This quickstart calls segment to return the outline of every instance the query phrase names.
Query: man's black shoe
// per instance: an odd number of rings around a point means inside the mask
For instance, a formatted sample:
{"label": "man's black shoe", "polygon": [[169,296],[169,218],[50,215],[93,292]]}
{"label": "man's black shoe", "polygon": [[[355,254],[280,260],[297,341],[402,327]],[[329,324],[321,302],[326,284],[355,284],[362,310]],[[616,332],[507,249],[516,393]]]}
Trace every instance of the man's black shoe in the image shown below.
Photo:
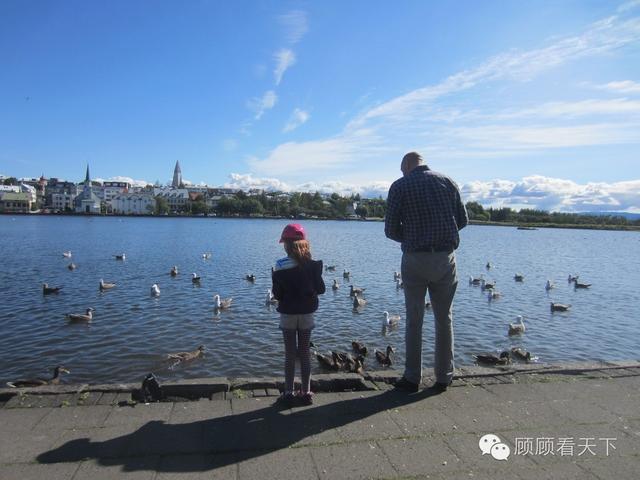
{"label": "man's black shoe", "polygon": [[449,386],[450,386],[452,382],[447,383],[437,382],[432,386],[432,389],[438,392],[442,392],[446,391]]}
{"label": "man's black shoe", "polygon": [[411,382],[403,376],[402,378],[395,383],[394,387],[396,390],[400,390],[412,393],[419,392],[419,384]]}

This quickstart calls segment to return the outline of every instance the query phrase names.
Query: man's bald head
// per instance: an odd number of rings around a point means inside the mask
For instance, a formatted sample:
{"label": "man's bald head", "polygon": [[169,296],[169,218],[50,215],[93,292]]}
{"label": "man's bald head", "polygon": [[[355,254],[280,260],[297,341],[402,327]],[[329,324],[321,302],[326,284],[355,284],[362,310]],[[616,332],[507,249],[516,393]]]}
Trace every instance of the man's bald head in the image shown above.
{"label": "man's bald head", "polygon": [[404,176],[408,175],[412,170],[418,166],[423,164],[423,160],[420,154],[416,152],[408,152],[403,158],[401,164],[401,170]]}

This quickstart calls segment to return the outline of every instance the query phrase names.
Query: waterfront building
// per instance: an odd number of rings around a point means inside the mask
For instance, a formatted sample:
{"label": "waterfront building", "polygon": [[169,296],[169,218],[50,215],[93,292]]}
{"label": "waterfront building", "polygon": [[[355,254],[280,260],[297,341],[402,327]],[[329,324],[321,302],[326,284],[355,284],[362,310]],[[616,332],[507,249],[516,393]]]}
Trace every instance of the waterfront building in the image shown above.
{"label": "waterfront building", "polygon": [[64,212],[73,210],[74,200],[77,195],[69,193],[51,193],[47,198],[46,205],[50,208],[56,211]]}
{"label": "waterfront building", "polygon": [[163,188],[154,188],[153,196],[160,196],[166,200],[171,212],[179,212],[184,211],[187,209],[189,198],[189,194],[187,189]]}
{"label": "waterfront building", "polygon": [[87,164],[86,175],[83,185],[83,190],[74,200],[74,208],[76,213],[82,213],[99,214],[101,211],[101,200],[93,191],[92,184],[89,172],[89,167]]}
{"label": "waterfront building", "polygon": [[156,202],[155,197],[149,194],[122,193],[113,198],[110,203],[113,214],[140,215],[146,215],[154,213]]}
{"label": "waterfront building", "polygon": [[102,187],[103,196],[102,200],[109,205],[111,204],[113,199],[123,194],[129,193],[130,187],[129,182],[109,181],[104,181]]}
{"label": "waterfront building", "polygon": [[31,210],[32,202],[30,194],[25,192],[3,191],[0,194],[0,212],[7,213],[29,213]]}
{"label": "waterfront building", "polygon": [[181,170],[180,166],[179,161],[176,161],[176,165],[175,165],[172,183],[172,187],[176,189],[179,189],[183,187],[183,183]]}

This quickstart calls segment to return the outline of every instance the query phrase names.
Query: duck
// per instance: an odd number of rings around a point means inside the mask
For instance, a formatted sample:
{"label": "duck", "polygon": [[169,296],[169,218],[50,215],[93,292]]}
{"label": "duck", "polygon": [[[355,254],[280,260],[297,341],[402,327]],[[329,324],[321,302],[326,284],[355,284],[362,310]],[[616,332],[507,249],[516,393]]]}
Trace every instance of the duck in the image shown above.
{"label": "duck", "polygon": [[201,277],[196,274],[198,273],[193,272],[192,275],[192,283],[195,284],[200,284],[201,278]]}
{"label": "duck", "polygon": [[514,276],[514,280],[517,282],[523,282],[524,280],[524,275],[520,273],[516,273]]}
{"label": "duck", "polygon": [[499,356],[494,353],[489,353],[479,354],[473,355],[473,359],[474,358],[478,364],[497,365],[505,365],[511,363],[511,353],[508,351],[502,351]]}
{"label": "duck", "polygon": [[360,355],[366,356],[368,352],[368,348],[362,343],[357,341],[353,341],[351,342],[354,352]]}
{"label": "duck", "polygon": [[105,283],[103,279],[100,279],[99,288],[100,291],[111,289],[115,287],[117,285],[114,283],[110,283],[106,282]]}
{"label": "duck", "polygon": [[511,355],[521,360],[528,362],[531,360],[531,356],[530,352],[527,351],[520,347],[512,347],[511,350]]}
{"label": "duck", "polygon": [[203,259],[210,259],[212,257],[212,253],[208,252],[206,252],[201,255]]}
{"label": "duck", "polygon": [[173,277],[177,276],[178,274],[178,267],[174,265],[171,269],[170,271],[170,275]]}
{"label": "duck", "polygon": [[121,253],[123,254],[118,254],[114,255],[115,259],[118,260],[126,260],[126,256],[125,253]]}
{"label": "duck", "polygon": [[394,274],[394,281],[400,279],[401,279],[401,273],[397,271],[395,271]]}
{"label": "duck", "polygon": [[62,254],[64,258],[71,258],[72,256],[72,255],[71,251],[65,251],[67,252],[63,252],[63,254]]}
{"label": "duck", "polygon": [[217,294],[215,295],[214,296],[214,308],[216,311],[223,310],[230,308],[231,304],[232,304],[233,298],[221,299],[219,295]]}
{"label": "duck", "polygon": [[577,281],[579,276],[577,275],[573,275],[569,274],[568,277],[568,283],[571,283]]}
{"label": "duck", "polygon": [[176,360],[180,362],[185,361],[189,361],[197,358],[201,356],[206,348],[201,344],[196,350],[187,352],[181,352],[171,353],[167,354],[167,359],[172,360]]}
{"label": "duck", "polygon": [[483,291],[486,290],[490,290],[495,289],[496,285],[496,283],[495,281],[491,282],[485,281],[483,280],[481,283],[481,288]]}
{"label": "duck", "polygon": [[352,285],[350,285],[350,296],[362,295],[366,289],[367,288],[357,288]]}
{"label": "duck", "polygon": [[71,322],[91,322],[92,320],[92,312],[95,311],[92,307],[90,307],[86,309],[86,313],[84,314],[66,314],[67,319]]}
{"label": "duck", "polygon": [[56,385],[60,384],[61,377],[61,373],[65,373],[69,374],[71,372],[62,366],[58,366],[53,369],[53,375],[51,379],[33,378],[35,379],[24,379],[18,380],[11,382],[7,382],[7,386],[14,388],[37,387],[48,385]]}
{"label": "duck", "polygon": [[555,284],[553,283],[549,280],[546,281],[545,290],[547,290],[548,291],[554,288],[555,288]]}
{"label": "duck", "polygon": [[355,360],[353,364],[350,368],[350,372],[362,375],[364,372],[364,358],[361,354],[355,358]]}
{"label": "duck", "polygon": [[392,363],[392,354],[396,350],[389,344],[386,348],[386,353],[375,349],[376,360],[381,364],[385,366],[390,366]]}
{"label": "duck", "polygon": [[325,265],[325,270],[328,271],[334,271],[336,270],[336,266],[334,265],[327,265],[326,267]]}
{"label": "duck", "polygon": [[346,270],[344,270],[343,273],[343,278],[345,279],[349,279],[350,277],[350,272]]}
{"label": "duck", "polygon": [[71,271],[75,270],[77,268],[75,264],[74,263],[70,263],[67,268]]}
{"label": "duck", "polygon": [[249,274],[245,276],[245,280],[250,281],[248,282],[254,283],[256,280],[256,278],[254,274]]}
{"label": "duck", "polygon": [[337,279],[334,279],[333,281],[332,288],[334,291],[339,289],[340,288],[340,284],[338,283]]}
{"label": "duck", "polygon": [[323,354],[315,350],[315,346],[310,343],[310,347],[314,348],[314,353],[318,362],[321,367],[332,370],[341,370],[342,366],[337,357],[335,352],[331,352],[328,354]]}
{"label": "duck", "polygon": [[487,262],[485,266],[486,269],[489,270],[492,268],[492,264],[489,262]]}
{"label": "duck", "polygon": [[266,306],[267,305],[274,305],[278,303],[278,300],[274,297],[271,289],[267,289],[267,293],[265,301]]}
{"label": "duck", "polygon": [[564,304],[552,302],[550,304],[550,308],[551,312],[560,311],[562,312],[567,311],[571,308],[571,304]]}
{"label": "duck", "polygon": [[510,335],[515,335],[524,333],[526,329],[525,325],[523,321],[524,317],[522,315],[518,315],[515,319],[519,321],[519,323],[511,323],[509,324],[508,333]]}
{"label": "duck", "polygon": [[396,289],[403,289],[404,287],[403,282],[401,278],[399,278],[395,280],[396,284]]}
{"label": "duck", "polygon": [[430,310],[432,307],[432,305],[430,301],[426,301],[425,304],[425,308],[426,310]]}
{"label": "duck", "polygon": [[355,295],[354,296],[353,305],[354,309],[356,309],[365,305],[366,305],[367,301],[363,298],[357,294]]}
{"label": "duck", "polygon": [[495,290],[492,290],[488,292],[487,297],[489,301],[491,301],[502,297],[502,295],[499,291]]}
{"label": "duck", "polygon": [[478,277],[469,276],[469,285],[481,285],[484,280],[483,276],[481,275],[482,276]]}
{"label": "duck", "polygon": [[401,316],[396,314],[392,315],[388,314],[390,313],[386,311],[383,312],[385,318],[383,320],[383,326],[390,327],[394,327],[398,325],[401,319]]}
{"label": "duck", "polygon": [[575,280],[574,283],[574,288],[577,289],[586,289],[590,287],[591,287],[592,284],[588,283],[584,283],[580,282],[577,280]]}
{"label": "duck", "polygon": [[160,290],[158,284],[156,284],[154,283],[151,287],[150,292],[151,296],[156,296],[156,297],[160,295]]}
{"label": "duck", "polygon": [[59,287],[49,287],[48,283],[43,283],[42,286],[43,291],[43,295],[54,294],[55,294],[59,293],[62,288],[61,286]]}

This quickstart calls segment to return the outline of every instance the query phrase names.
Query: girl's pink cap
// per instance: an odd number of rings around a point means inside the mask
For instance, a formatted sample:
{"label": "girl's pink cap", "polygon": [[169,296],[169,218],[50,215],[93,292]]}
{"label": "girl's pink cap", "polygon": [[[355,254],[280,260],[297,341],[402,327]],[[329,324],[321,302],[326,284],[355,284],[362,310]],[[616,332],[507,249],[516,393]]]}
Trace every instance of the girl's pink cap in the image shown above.
{"label": "girl's pink cap", "polygon": [[281,236],[279,243],[282,243],[287,240],[293,241],[300,240],[306,240],[306,235],[304,229],[301,224],[288,224],[284,229]]}

